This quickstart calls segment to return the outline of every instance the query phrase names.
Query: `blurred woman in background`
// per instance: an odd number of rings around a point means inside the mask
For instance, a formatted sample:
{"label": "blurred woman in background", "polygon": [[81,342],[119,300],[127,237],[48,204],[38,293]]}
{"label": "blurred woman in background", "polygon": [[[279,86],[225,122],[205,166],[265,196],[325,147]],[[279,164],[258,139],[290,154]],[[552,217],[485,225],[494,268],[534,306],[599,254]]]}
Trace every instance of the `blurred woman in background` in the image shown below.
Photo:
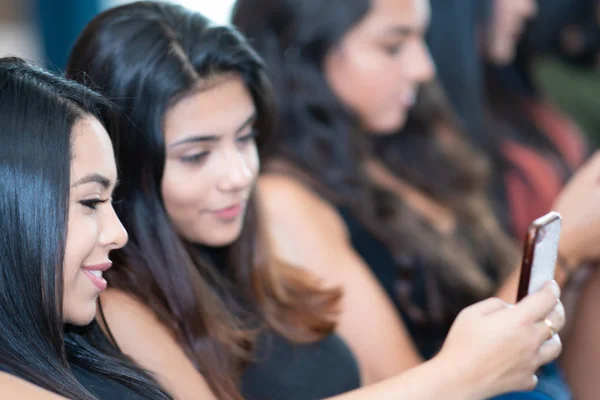
{"label": "blurred woman in background", "polygon": [[[435,354],[457,313],[469,304],[495,294],[514,302],[518,277],[516,250],[495,217],[487,198],[488,164],[482,156],[467,145],[445,99],[433,81],[436,72],[423,39],[429,22],[429,4],[426,0],[334,2],[269,0],[239,0],[234,11],[233,23],[247,36],[265,59],[276,90],[279,112],[274,157],[267,159],[260,185],[276,253],[289,263],[305,267],[333,287],[340,286],[345,291],[338,330],[358,356],[365,381],[376,381],[418,364]],[[594,190],[588,186],[600,164],[598,156],[556,207],[571,224],[565,226],[564,237],[579,238],[586,229],[587,209],[573,209],[582,191]],[[567,257],[585,256],[589,248],[575,239],[563,248]],[[372,328],[370,337],[359,335],[366,324]],[[549,370],[552,382],[562,383],[560,376]],[[547,393],[556,389],[544,385]]]}

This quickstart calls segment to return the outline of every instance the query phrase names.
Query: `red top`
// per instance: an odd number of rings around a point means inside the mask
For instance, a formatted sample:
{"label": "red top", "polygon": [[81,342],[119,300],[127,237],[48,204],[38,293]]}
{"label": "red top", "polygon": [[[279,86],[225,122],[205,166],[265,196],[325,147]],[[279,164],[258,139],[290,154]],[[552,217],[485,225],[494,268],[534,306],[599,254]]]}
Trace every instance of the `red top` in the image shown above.
{"label": "red top", "polygon": [[[535,219],[550,211],[555,199],[565,184],[565,176],[554,159],[536,149],[516,142],[509,138],[502,144],[502,152],[509,162],[516,167],[518,171],[513,170],[506,173],[504,179],[512,232],[518,239],[524,235],[529,224]],[[587,146],[582,133],[578,127],[558,110],[547,103],[526,102],[525,106],[533,122],[540,131],[545,134],[558,150],[565,164],[574,171],[586,160]]]}

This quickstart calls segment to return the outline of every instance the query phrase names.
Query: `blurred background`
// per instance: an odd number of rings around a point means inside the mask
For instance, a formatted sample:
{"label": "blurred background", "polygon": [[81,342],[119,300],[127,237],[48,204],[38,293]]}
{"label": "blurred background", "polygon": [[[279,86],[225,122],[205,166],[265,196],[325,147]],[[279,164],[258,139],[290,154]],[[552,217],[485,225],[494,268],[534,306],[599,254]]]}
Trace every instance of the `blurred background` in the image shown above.
{"label": "blurred background", "polygon": [[[17,55],[41,63],[47,67],[60,70],[64,67],[69,49],[80,31],[93,16],[104,9],[132,1],[124,0],[0,0],[0,55]],[[600,143],[600,89],[600,59],[582,60],[574,63],[558,55],[551,50],[552,43],[547,43],[548,51],[535,60],[535,78],[544,95],[556,104],[581,126],[588,136],[592,145],[596,148]],[[551,31],[560,29],[561,41],[573,47],[591,45],[585,41],[600,37],[600,15],[583,15],[584,19],[595,22],[586,32],[571,32],[563,26],[557,28],[555,19],[561,7],[572,10],[590,2],[587,0],[540,0],[539,37],[552,37]],[[167,0],[201,12],[217,22],[227,23],[235,0]],[[459,3],[464,0],[444,0]],[[544,10],[549,10],[545,17]],[[592,46],[598,45],[599,39]]]}
{"label": "blurred background", "polygon": [[[18,55],[44,64],[48,67],[63,68],[70,48],[77,35],[93,16],[104,9],[118,5],[131,2],[126,0],[0,0],[0,55]],[[227,22],[235,0],[167,0],[201,12],[213,20],[219,22]]]}

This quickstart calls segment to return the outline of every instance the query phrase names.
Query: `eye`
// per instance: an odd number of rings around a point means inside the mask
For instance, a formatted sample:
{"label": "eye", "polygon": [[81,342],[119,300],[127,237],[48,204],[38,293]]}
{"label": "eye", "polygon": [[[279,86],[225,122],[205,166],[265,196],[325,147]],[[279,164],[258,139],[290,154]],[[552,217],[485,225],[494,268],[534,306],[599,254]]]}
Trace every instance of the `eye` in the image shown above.
{"label": "eye", "polygon": [[242,136],[241,136],[238,138],[237,139],[238,142],[243,144],[248,143],[252,141],[256,138],[258,134],[257,132],[253,130],[249,134]]}
{"label": "eye", "polygon": [[196,164],[201,162],[205,160],[205,159],[209,154],[209,152],[203,152],[195,154],[186,156],[184,156],[180,157],[180,161],[184,163],[191,164]]}
{"label": "eye", "polygon": [[384,46],[383,45],[383,49],[386,53],[387,54],[391,56],[395,56],[397,55],[403,50],[404,46],[401,44],[396,44],[398,45]]}
{"label": "eye", "polygon": [[110,200],[109,198],[105,199],[97,198],[98,199],[94,199],[84,200],[80,201],[80,204],[92,210],[96,210],[98,205],[101,204],[108,202]]}

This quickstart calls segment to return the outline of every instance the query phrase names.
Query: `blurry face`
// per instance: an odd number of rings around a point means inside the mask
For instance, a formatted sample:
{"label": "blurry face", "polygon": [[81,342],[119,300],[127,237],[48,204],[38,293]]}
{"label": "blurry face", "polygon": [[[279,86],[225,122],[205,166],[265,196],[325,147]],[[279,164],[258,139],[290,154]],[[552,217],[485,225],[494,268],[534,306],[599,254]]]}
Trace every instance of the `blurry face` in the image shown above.
{"label": "blurry face", "polygon": [[64,268],[63,273],[63,322],[78,325],[87,325],[96,315],[96,301],[99,295],[106,287],[107,283],[102,277],[102,272],[110,267],[109,252],[124,246],[127,241],[127,234],[116,215],[111,204],[111,196],[116,180],[116,168],[112,145],[108,135],[99,121],[92,117],[88,117],[76,123],[73,133],[73,159],[71,165],[71,184],[69,206],[69,216]]}
{"label": "blurry face", "polygon": [[330,51],[325,60],[325,72],[330,85],[335,94],[357,114],[366,130],[379,133],[391,133],[402,127],[406,119],[407,112],[414,103],[419,85],[432,79],[436,73],[423,37],[429,22],[430,11],[428,0],[371,0],[371,12],[346,34],[338,45]]}
{"label": "blurry face", "polygon": [[178,233],[191,242],[216,247],[230,244],[240,236],[248,200],[255,184],[259,167],[259,162],[253,127],[256,117],[256,112],[252,98],[242,79],[236,75],[215,77],[208,87],[197,91],[179,101],[166,112],[164,123],[166,150],[166,161],[162,184],[162,195],[167,212]]}
{"label": "blurry face", "polygon": [[511,62],[515,55],[515,49],[525,27],[527,20],[535,16],[537,12],[537,4],[536,0],[494,0],[494,8],[491,20],[491,24],[487,33],[486,49],[487,55],[490,61],[498,65],[503,65]]}

